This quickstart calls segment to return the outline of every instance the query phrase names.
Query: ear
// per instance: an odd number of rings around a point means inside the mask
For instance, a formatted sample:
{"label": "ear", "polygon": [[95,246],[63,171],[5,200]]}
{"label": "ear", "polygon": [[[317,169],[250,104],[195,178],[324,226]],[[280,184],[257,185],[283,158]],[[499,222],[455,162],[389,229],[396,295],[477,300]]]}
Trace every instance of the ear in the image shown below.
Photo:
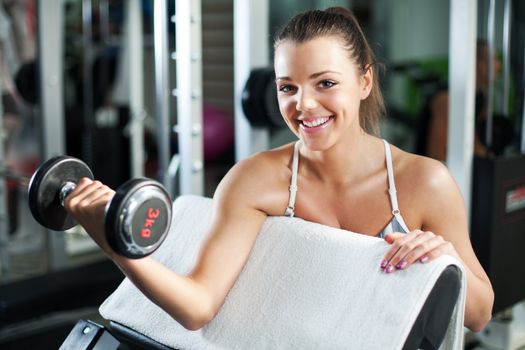
{"label": "ear", "polygon": [[368,66],[365,73],[361,76],[361,100],[362,100],[366,99],[369,95],[373,86],[373,75],[374,73],[371,65],[368,65]]}

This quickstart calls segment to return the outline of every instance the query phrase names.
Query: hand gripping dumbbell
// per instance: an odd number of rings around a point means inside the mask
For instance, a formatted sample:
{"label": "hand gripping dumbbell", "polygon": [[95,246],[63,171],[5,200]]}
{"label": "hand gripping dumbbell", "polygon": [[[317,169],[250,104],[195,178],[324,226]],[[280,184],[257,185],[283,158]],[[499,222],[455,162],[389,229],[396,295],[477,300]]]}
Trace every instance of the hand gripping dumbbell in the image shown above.
{"label": "hand gripping dumbbell", "polygon": [[[151,179],[141,178],[129,180],[118,188],[114,196],[106,207],[104,221],[106,239],[113,250],[119,254],[131,258],[141,258],[150,254],[156,250],[167,236],[171,220],[172,202],[167,192],[161,184]],[[76,220],[64,209],[64,201],[68,194],[74,190],[79,180],[84,177],[94,179],[92,172],[84,162],[76,158],[65,156],[60,156],[51,159],[42,164],[33,175],[29,184],[29,206],[32,214],[39,223],[52,230],[63,231],[71,228],[77,224]]]}

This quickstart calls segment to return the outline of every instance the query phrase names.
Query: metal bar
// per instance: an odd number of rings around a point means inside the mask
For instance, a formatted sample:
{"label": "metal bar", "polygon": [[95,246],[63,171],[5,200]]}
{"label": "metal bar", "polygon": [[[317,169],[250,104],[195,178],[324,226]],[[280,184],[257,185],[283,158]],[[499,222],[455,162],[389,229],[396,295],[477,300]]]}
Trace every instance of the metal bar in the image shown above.
{"label": "metal bar", "polygon": [[[7,190],[6,181],[3,177],[0,181],[0,281],[7,281],[10,277],[11,270],[8,246],[9,242],[9,235],[8,231],[9,223],[9,218],[6,205],[7,201]],[[0,167],[5,168],[5,156],[4,143],[6,135],[6,132],[3,128],[3,124],[4,112],[1,97],[0,100]],[[2,79],[0,79],[0,91],[2,91]]]}
{"label": "metal bar", "polygon": [[521,139],[520,148],[521,154],[525,154],[525,50],[524,50],[522,58],[523,62],[523,83],[522,85],[524,88],[522,100],[522,104],[523,104],[522,108],[522,112],[521,133]]}
{"label": "metal bar", "polygon": [[110,35],[110,29],[109,6],[109,0],[100,0],[98,5],[99,9],[99,29],[101,36],[101,40],[103,44],[109,43]]}
{"label": "metal bar", "polygon": [[192,45],[190,58],[192,71],[192,103],[191,124],[192,146],[191,152],[193,161],[192,166],[192,194],[204,195],[204,164],[203,113],[203,99],[202,76],[202,17],[201,0],[188,0],[191,5],[190,21],[191,25],[191,41]]}
{"label": "metal bar", "polygon": [[[38,27],[38,43],[40,82],[39,88],[41,109],[40,124],[43,159],[48,159],[54,156],[65,154],[65,135],[63,89],[63,4],[62,0],[37,1]],[[64,235],[58,235],[48,230],[47,239],[50,269],[55,270],[66,267],[69,261],[65,246]]]}
{"label": "metal bar", "polygon": [[252,69],[258,67],[267,67],[269,63],[269,45],[268,41],[269,25],[269,0],[254,1],[234,0],[234,98],[235,107],[234,114],[235,136],[235,153],[236,161],[239,161],[258,151],[264,150],[269,147],[269,131],[265,129],[252,127],[244,114],[241,103],[244,86]]}
{"label": "metal bar", "polygon": [[174,154],[171,160],[168,168],[168,172],[171,178],[175,178],[180,168],[180,157],[178,154]]}
{"label": "metal bar", "polygon": [[131,177],[142,177],[144,173],[144,121],[146,113],[144,107],[144,75],[143,62],[144,58],[143,43],[143,31],[141,13],[141,0],[131,0],[124,2],[127,9],[126,36],[125,38],[129,52],[129,69],[128,73],[129,79],[129,97],[131,113],[130,144],[131,142]]}
{"label": "metal bar", "polygon": [[201,44],[201,8],[200,1],[180,0],[176,2],[176,52],[184,54],[176,54],[177,80],[177,115],[178,123],[177,127],[178,133],[180,160],[180,194],[197,194],[201,195],[204,193],[202,123],[202,66],[201,59],[202,55]]}
{"label": "metal bar", "polygon": [[473,156],[475,111],[474,112],[475,98],[475,68],[477,4],[477,0],[467,0],[463,1],[450,1],[449,59],[449,95],[447,165],[458,185],[463,195],[468,215],[470,216],[471,180]]}
{"label": "metal bar", "polygon": [[505,116],[509,116],[509,99],[510,77],[510,54],[511,32],[512,0],[505,0],[504,16],[503,33],[503,100],[502,111]]}
{"label": "metal bar", "polygon": [[495,43],[494,30],[495,32],[495,0],[489,0],[489,8],[487,22],[488,20],[487,30],[488,52],[488,79],[487,94],[486,123],[486,130],[485,136],[486,146],[489,150],[492,148],[493,120],[493,107],[494,85],[494,65]]}
{"label": "metal bar", "polygon": [[93,165],[93,117],[94,113],[93,102],[93,83],[92,60],[92,54],[93,50],[92,45],[92,0],[82,0],[82,32],[83,54],[83,94],[83,115],[84,127],[82,135],[82,158],[91,168]]}
{"label": "metal bar", "polygon": [[0,170],[0,178],[5,179],[11,179],[21,183],[23,185],[28,185],[30,181],[31,177],[22,174],[18,174],[10,171],[8,169],[2,168]]}
{"label": "metal bar", "polygon": [[169,57],[167,31],[167,22],[168,16],[167,5],[165,0],[153,1],[154,19],[154,63],[155,79],[155,114],[157,125],[158,155],[159,169],[159,178],[166,188],[169,194],[173,195],[173,185],[170,180],[166,175],[170,159],[170,136],[171,132],[169,112],[169,76],[168,61]]}
{"label": "metal bar", "polygon": [[98,74],[98,81],[100,82],[100,86],[107,86],[109,83],[109,61],[108,57],[106,53],[106,48],[110,40],[110,32],[109,7],[108,0],[99,0],[98,6],[99,10],[99,34],[101,46],[102,46],[101,65],[97,72],[93,72],[94,74]]}

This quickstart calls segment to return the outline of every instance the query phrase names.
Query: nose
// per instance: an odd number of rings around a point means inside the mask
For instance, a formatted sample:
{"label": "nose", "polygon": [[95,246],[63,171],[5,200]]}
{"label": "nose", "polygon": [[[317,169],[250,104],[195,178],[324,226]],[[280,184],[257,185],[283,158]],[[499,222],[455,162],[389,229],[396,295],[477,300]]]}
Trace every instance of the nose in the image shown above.
{"label": "nose", "polygon": [[303,112],[311,110],[317,107],[317,102],[314,94],[309,92],[305,90],[300,90],[296,95],[297,99],[296,104],[296,110]]}

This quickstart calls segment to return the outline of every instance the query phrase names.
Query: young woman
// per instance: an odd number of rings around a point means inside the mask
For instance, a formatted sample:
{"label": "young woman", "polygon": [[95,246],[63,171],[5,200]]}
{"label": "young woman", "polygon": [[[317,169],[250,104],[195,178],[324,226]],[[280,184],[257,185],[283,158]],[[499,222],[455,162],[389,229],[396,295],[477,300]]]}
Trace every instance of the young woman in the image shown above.
{"label": "young woman", "polygon": [[378,119],[384,108],[374,68],[374,56],[354,16],[347,9],[331,8],[324,11],[311,11],[295,16],[278,35],[275,42],[275,70],[280,110],[288,126],[299,138],[299,142],[257,154],[235,165],[220,183],[215,194],[209,235],[194,270],[187,276],[179,276],[150,258],[130,260],[115,254],[104,239],[102,217],[105,205],[115,193],[97,181],[81,180],[76,190],[67,197],[66,209],[72,213],[107,254],[142,292],[188,329],[198,329],[211,320],[218,311],[244,265],[263,221],[269,216],[293,215],[307,220],[372,236],[384,237],[393,246],[382,261],[372,262],[387,273],[409,268],[413,264],[426,262],[444,254],[452,255],[464,264],[467,274],[467,296],[465,325],[475,331],[481,330],[491,317],[493,294],[490,282],[478,261],[470,244],[463,198],[446,168],[440,162],[406,153],[375,136]]}

